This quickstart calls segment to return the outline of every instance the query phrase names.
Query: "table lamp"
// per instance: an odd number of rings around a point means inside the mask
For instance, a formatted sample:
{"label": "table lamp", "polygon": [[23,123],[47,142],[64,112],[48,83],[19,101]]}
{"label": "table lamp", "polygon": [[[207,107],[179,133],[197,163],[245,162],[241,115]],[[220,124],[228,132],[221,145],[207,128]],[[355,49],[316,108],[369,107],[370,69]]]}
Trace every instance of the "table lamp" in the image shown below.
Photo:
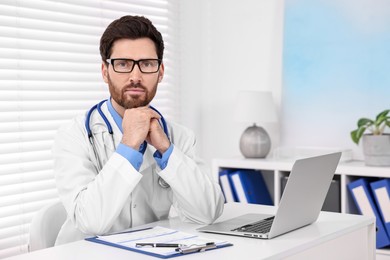
{"label": "table lamp", "polygon": [[277,121],[276,111],[271,92],[263,91],[242,91],[238,93],[235,114],[236,121],[250,123],[254,124],[248,127],[243,133],[240,139],[240,152],[247,158],[265,158],[269,153],[271,146],[271,141],[269,135],[263,127],[255,125],[258,123],[269,123]]}

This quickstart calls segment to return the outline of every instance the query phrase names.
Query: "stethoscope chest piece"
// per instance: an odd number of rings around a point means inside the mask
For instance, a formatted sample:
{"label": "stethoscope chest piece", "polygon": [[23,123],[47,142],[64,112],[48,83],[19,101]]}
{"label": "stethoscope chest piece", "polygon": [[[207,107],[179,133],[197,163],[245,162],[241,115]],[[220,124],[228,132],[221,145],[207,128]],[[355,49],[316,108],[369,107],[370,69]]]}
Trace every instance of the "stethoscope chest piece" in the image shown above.
{"label": "stethoscope chest piece", "polygon": [[158,180],[158,184],[163,188],[166,189],[170,188],[170,186],[164,179],[159,176]]}

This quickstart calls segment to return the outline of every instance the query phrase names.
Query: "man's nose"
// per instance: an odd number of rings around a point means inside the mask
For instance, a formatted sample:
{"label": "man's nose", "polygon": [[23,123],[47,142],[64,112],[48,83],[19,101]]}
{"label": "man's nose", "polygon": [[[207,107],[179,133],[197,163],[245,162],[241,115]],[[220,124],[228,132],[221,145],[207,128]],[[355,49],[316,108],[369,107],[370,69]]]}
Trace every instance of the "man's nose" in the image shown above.
{"label": "man's nose", "polygon": [[138,64],[135,64],[133,69],[130,73],[130,78],[128,79],[132,82],[133,82],[137,83],[141,81],[142,76],[142,72],[141,72]]}

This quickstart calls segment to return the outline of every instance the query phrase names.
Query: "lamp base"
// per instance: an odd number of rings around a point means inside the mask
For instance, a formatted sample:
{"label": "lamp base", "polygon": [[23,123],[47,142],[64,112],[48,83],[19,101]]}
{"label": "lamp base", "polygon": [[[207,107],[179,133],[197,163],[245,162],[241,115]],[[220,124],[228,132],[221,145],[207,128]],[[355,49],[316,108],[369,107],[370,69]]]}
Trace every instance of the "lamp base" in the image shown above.
{"label": "lamp base", "polygon": [[271,141],[269,136],[265,129],[254,124],[254,125],[247,128],[243,133],[240,139],[240,149],[242,154],[247,158],[265,158],[268,154],[270,150],[271,146]]}

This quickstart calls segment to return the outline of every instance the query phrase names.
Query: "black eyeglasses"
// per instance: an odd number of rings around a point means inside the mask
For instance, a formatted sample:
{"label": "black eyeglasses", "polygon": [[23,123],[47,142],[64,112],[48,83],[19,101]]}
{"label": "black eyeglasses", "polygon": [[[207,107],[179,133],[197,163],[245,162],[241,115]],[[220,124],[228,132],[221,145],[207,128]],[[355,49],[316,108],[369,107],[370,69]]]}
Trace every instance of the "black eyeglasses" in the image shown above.
{"label": "black eyeglasses", "polygon": [[110,64],[112,65],[114,71],[118,73],[129,73],[133,71],[135,65],[137,64],[139,68],[142,73],[157,73],[161,64],[161,60],[159,59],[143,59],[137,60],[120,58],[116,58],[114,59],[107,59],[106,61]]}

